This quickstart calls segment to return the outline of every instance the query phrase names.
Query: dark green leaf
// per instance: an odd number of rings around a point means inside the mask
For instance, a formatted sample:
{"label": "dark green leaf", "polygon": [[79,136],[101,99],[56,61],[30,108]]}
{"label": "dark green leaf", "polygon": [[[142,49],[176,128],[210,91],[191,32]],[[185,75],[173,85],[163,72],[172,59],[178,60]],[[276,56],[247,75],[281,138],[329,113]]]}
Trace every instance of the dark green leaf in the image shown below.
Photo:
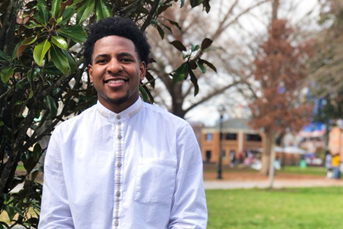
{"label": "dark green leaf", "polygon": [[182,52],[182,51],[186,51],[187,50],[186,47],[182,44],[183,43],[177,40],[173,41],[169,43],[171,44],[177,49]]}
{"label": "dark green leaf", "polygon": [[12,53],[11,59],[12,61],[16,59],[17,58],[17,54],[16,56],[18,48],[20,45],[20,43],[17,43]]}
{"label": "dark green leaf", "polygon": [[110,6],[106,4],[103,0],[98,0],[96,6],[96,19],[97,21],[101,19],[108,18],[106,17],[110,17],[112,16],[112,12]]}
{"label": "dark green leaf", "polygon": [[67,6],[64,11],[62,15],[62,20],[58,21],[57,24],[63,24],[67,21],[74,15],[75,11],[75,7],[73,6]]}
{"label": "dark green leaf", "polygon": [[168,20],[170,24],[174,25],[181,31],[182,30],[178,23],[174,21],[167,19]]}
{"label": "dark green leaf", "polygon": [[155,86],[155,79],[154,78],[149,71],[146,71],[146,78],[152,87],[153,89]]}
{"label": "dark green leaf", "polygon": [[76,66],[75,60],[73,58],[67,51],[63,50],[62,51],[66,57],[67,57],[71,73],[72,72],[75,70]]}
{"label": "dark green leaf", "polygon": [[52,118],[56,117],[57,111],[57,106],[55,100],[49,95],[47,95],[46,98],[46,103],[48,108],[50,112],[50,114]]}
{"label": "dark green leaf", "polygon": [[30,20],[30,24],[26,25],[23,26],[28,29],[33,29],[43,27],[42,25],[35,23],[37,22],[31,21]]}
{"label": "dark green leaf", "polygon": [[204,1],[202,0],[190,0],[190,1],[192,8],[193,8],[199,5]]}
{"label": "dark green leaf", "polygon": [[62,0],[53,0],[51,3],[51,17],[54,18],[58,18],[61,11],[61,4]]}
{"label": "dark green leaf", "polygon": [[205,60],[201,59],[198,61],[198,62],[202,64],[205,64],[209,67],[214,71],[217,72],[217,70],[215,66],[211,63]]}
{"label": "dark green leaf", "polygon": [[139,90],[142,97],[143,101],[148,101],[148,96],[144,87],[143,89],[143,86],[139,85]]}
{"label": "dark green leaf", "polygon": [[30,90],[28,98],[31,99],[33,96],[33,90],[31,86],[30,89]]}
{"label": "dark green leaf", "polygon": [[188,67],[187,63],[184,63],[174,72],[173,77],[173,82],[175,83],[183,80],[187,77],[188,73]]}
{"label": "dark green leaf", "polygon": [[9,81],[10,75],[11,77],[14,73],[14,69],[10,67],[4,67],[1,71],[1,79],[4,84],[8,84],[6,83]]}
{"label": "dark green leaf", "polygon": [[164,28],[168,29],[171,33],[172,31],[172,29],[168,26],[164,24],[162,24]]}
{"label": "dark green leaf", "polygon": [[206,12],[209,13],[209,12],[211,8],[211,7],[209,3],[210,0],[204,0],[203,3],[203,7],[204,7]]}
{"label": "dark green leaf", "polygon": [[73,1],[72,5],[76,5],[81,2],[85,0],[73,0]]}
{"label": "dark green leaf", "polygon": [[0,126],[3,126],[4,124],[4,122],[2,121],[0,121]]}
{"label": "dark green leaf", "polygon": [[16,56],[18,59],[21,54],[28,46],[29,45],[33,43],[37,40],[37,36],[33,37],[30,37],[25,39],[19,46],[16,53]]}
{"label": "dark green leaf", "polygon": [[195,75],[191,69],[189,69],[188,73],[190,74],[190,78],[192,83],[193,83],[194,89],[194,96],[195,96],[197,95],[199,91],[199,87],[196,76]]}
{"label": "dark green leaf", "polygon": [[59,15],[63,15],[67,6],[73,4],[73,0],[68,0],[64,2],[61,2],[61,11]]}
{"label": "dark green leaf", "polygon": [[0,52],[0,59],[7,60],[5,61],[10,61],[11,60],[10,56],[7,56],[1,49]]}
{"label": "dark green leaf", "polygon": [[198,67],[197,66],[195,62],[195,60],[190,60],[192,61],[188,62],[189,66],[192,70],[194,70]]}
{"label": "dark green leaf", "polygon": [[39,66],[42,66],[45,55],[50,48],[51,46],[50,42],[47,40],[44,41],[35,46],[33,54],[34,60]]}
{"label": "dark green leaf", "polygon": [[52,43],[56,45],[58,47],[64,50],[67,50],[68,49],[68,45],[64,38],[60,36],[52,36],[51,39]]}
{"label": "dark green leaf", "polygon": [[181,8],[184,6],[184,2],[186,1],[182,0],[181,1],[180,9]]}
{"label": "dark green leaf", "polygon": [[6,211],[10,220],[11,221],[12,221],[15,215],[15,212],[13,208],[11,207],[13,206],[6,205],[5,207],[5,211]]}
{"label": "dark green leaf", "polygon": [[156,25],[156,27],[158,31],[161,38],[164,39],[164,32],[162,28],[158,25]]}
{"label": "dark green leaf", "polygon": [[144,101],[151,103],[154,103],[154,99],[146,85],[139,85],[140,91]]}
{"label": "dark green leaf", "polygon": [[65,36],[71,39],[75,42],[84,42],[86,39],[87,34],[86,33],[84,29],[80,26],[76,25],[77,26],[70,26],[65,28],[61,28],[57,30],[60,34]]}
{"label": "dark green leaf", "polygon": [[196,61],[195,64],[196,62],[196,64],[199,68],[203,74],[206,73],[206,69],[202,64],[202,63]]}
{"label": "dark green leaf", "polygon": [[38,4],[37,6],[37,10],[38,10],[37,14],[35,14],[34,18],[36,18],[38,22],[42,24],[42,25],[46,25],[48,21],[48,10],[47,12],[45,4]]}
{"label": "dark green leaf", "polygon": [[82,4],[80,8],[77,10],[76,23],[77,24],[79,25],[83,23],[91,14],[94,9],[95,5],[95,1],[93,0],[88,0],[83,4]]}
{"label": "dark green leaf", "polygon": [[61,49],[58,48],[54,46],[52,46],[51,53],[50,52],[52,60],[52,61],[57,68],[64,74],[65,74],[68,72],[69,68],[69,64],[68,59],[64,54]]}
{"label": "dark green leaf", "polygon": [[162,5],[158,8],[157,15],[159,15],[170,7],[170,5]]}
{"label": "dark green leaf", "polygon": [[202,41],[201,46],[201,50],[205,50],[206,49],[211,45],[213,41],[211,39],[207,38],[206,38]]}
{"label": "dark green leaf", "polygon": [[192,45],[191,51],[193,52],[198,50],[200,47],[199,45]]}

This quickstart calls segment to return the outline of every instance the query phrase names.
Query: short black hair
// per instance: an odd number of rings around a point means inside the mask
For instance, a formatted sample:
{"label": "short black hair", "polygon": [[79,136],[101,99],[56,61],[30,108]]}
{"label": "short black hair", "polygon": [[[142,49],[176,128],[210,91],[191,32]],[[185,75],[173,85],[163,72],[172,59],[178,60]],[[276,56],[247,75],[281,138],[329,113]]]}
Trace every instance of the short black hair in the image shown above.
{"label": "short black hair", "polygon": [[131,19],[115,16],[117,17],[111,17],[99,20],[99,21],[91,26],[88,35],[86,42],[84,44],[84,56],[86,67],[88,64],[92,64],[92,56],[94,48],[96,41],[104,37],[113,35],[122,37],[126,38],[130,40],[134,43],[136,50],[141,61],[144,61],[147,67],[149,61],[150,47],[147,41],[146,36]]}

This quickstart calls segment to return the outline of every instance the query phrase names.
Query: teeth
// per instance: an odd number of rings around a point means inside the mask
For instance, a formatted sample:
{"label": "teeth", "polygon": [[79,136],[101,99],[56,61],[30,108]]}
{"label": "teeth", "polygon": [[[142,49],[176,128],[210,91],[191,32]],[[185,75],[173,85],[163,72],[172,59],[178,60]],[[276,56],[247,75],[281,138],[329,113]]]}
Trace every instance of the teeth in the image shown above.
{"label": "teeth", "polygon": [[117,83],[126,82],[122,79],[111,79],[113,80],[109,80],[106,82],[111,83]]}

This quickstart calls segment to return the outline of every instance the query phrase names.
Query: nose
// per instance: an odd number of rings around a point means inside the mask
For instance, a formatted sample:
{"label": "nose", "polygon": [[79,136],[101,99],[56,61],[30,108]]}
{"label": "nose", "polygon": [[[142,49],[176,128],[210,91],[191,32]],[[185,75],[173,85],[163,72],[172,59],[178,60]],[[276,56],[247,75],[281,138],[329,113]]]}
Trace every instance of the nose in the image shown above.
{"label": "nose", "polygon": [[124,69],[123,68],[121,64],[120,61],[116,60],[118,59],[112,58],[110,62],[108,63],[107,72],[110,73],[114,74],[118,72],[120,72]]}

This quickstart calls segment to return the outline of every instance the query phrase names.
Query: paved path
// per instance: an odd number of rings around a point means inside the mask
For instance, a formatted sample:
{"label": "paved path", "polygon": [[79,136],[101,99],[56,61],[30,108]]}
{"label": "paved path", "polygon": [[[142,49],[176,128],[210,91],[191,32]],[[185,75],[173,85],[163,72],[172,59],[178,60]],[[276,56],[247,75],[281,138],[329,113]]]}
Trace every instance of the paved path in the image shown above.
{"label": "paved path", "polygon": [[[268,188],[269,184],[268,179],[261,179],[259,180],[205,180],[204,183],[205,189],[238,189],[259,188]],[[323,178],[319,178],[317,179],[275,179],[273,183],[273,188],[301,187],[320,187],[339,186],[343,186],[343,180],[338,180]]]}

